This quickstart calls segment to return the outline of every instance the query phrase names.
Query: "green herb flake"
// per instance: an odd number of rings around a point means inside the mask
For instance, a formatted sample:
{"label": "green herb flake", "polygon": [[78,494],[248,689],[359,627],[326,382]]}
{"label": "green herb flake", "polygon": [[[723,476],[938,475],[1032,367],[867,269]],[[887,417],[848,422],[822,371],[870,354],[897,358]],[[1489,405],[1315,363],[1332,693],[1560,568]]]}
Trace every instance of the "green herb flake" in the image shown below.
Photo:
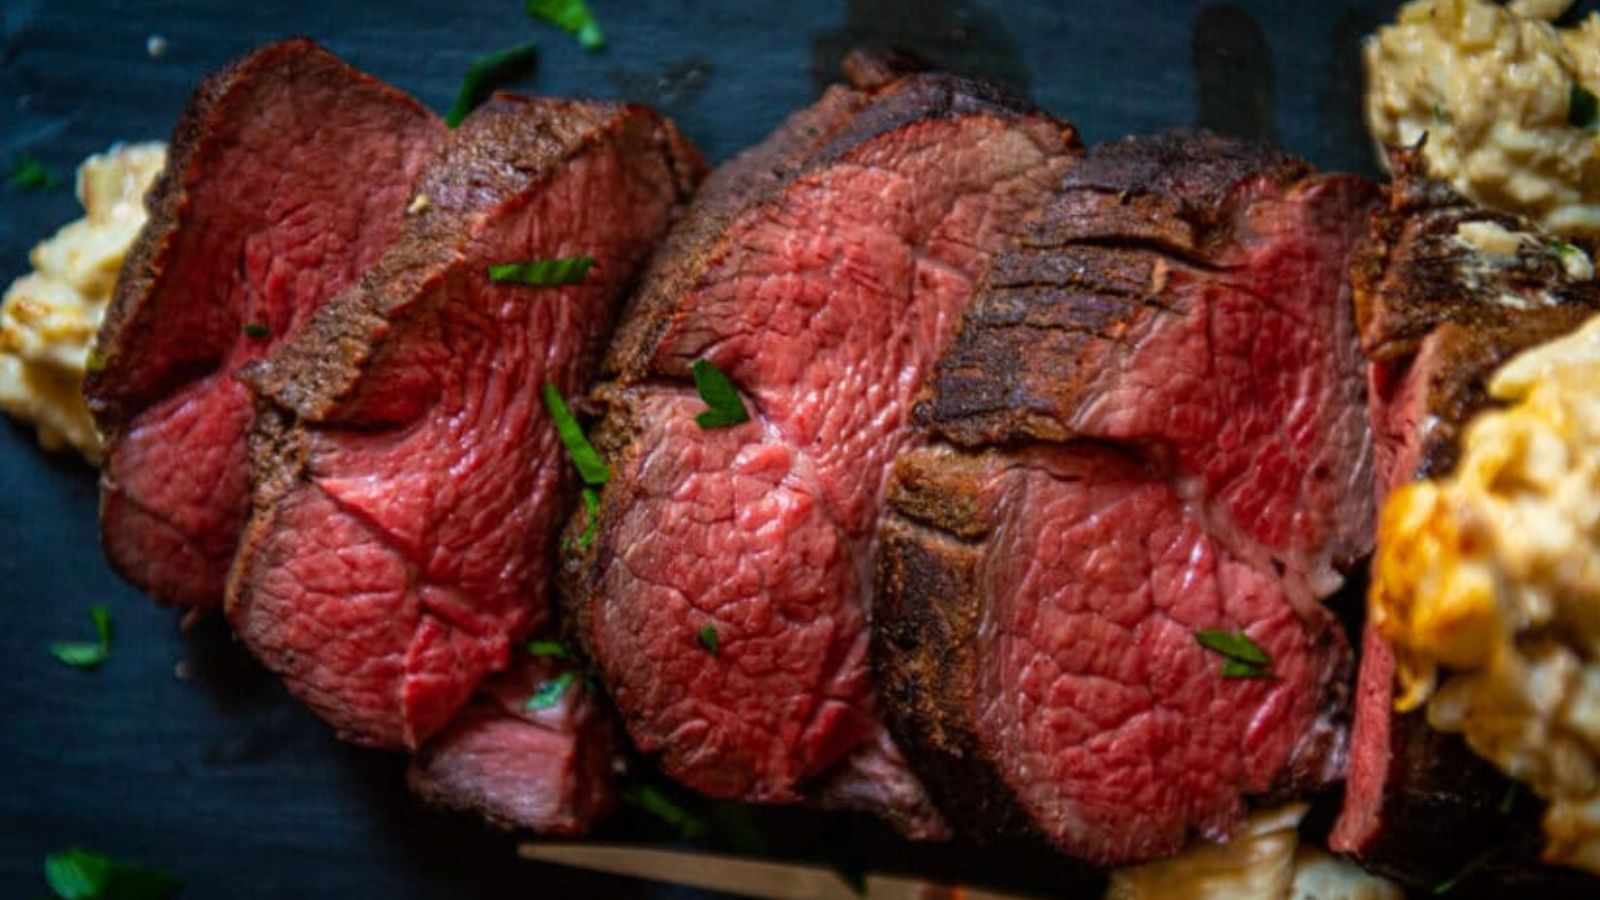
{"label": "green herb flake", "polygon": [[542,389],[544,403],[555,421],[558,436],[568,452],[584,483],[592,487],[607,484],[610,473],[609,466],[584,435],[581,427],[563,399],[558,389],[552,383],[546,383]]}
{"label": "green herb flake", "polygon": [[170,874],[154,869],[113,859],[78,848],[48,855],[44,864],[45,879],[51,890],[59,900],[161,900],[172,895],[180,884],[179,880]]}
{"label": "green herb flake", "polygon": [[526,0],[525,9],[528,15],[551,22],[575,37],[583,48],[592,52],[604,47],[604,37],[593,15],[584,0]]}
{"label": "green herb flake", "polygon": [[1277,680],[1277,676],[1268,669],[1260,665],[1229,659],[1224,661],[1221,671],[1221,677],[1225,679],[1254,679]]}
{"label": "green herb flake", "polygon": [[529,656],[536,658],[547,658],[561,660],[566,660],[571,656],[570,652],[563,642],[551,640],[530,640],[525,647]]}
{"label": "green herb flake", "polygon": [[451,128],[457,128],[470,112],[491,94],[497,85],[529,72],[537,61],[537,52],[534,45],[527,44],[503,50],[480,58],[469,65],[453,106],[446,115],[446,124]]}
{"label": "green herb flake", "polygon": [[583,283],[595,260],[586,256],[576,256],[492,265],[488,270],[490,280],[499,283],[515,283],[533,286],[559,286]]}
{"label": "green herb flake", "polygon": [[108,359],[105,353],[97,346],[91,346],[86,355],[85,366],[87,373],[96,374],[104,371],[108,363]]}
{"label": "green herb flake", "polygon": [[1217,630],[1200,629],[1193,632],[1196,639],[1202,646],[1231,660],[1261,666],[1269,665],[1272,661],[1268,653],[1242,632],[1232,632]]}
{"label": "green herb flake", "polygon": [[592,488],[586,487],[581,494],[586,514],[586,523],[585,528],[573,545],[578,549],[586,549],[592,544],[597,533],[599,518],[599,493]]}
{"label": "green herb flake", "polygon": [[1472,859],[1467,863],[1455,874],[1449,878],[1437,884],[1432,888],[1431,893],[1436,896],[1447,894],[1471,876],[1493,858],[1504,850],[1504,846],[1496,846]]}
{"label": "green herb flake", "polygon": [[549,680],[527,699],[523,707],[528,711],[537,711],[547,709],[556,705],[562,698],[575,679],[575,674],[571,671],[567,671],[553,679]]}
{"label": "green herb flake", "polygon": [[1573,81],[1570,87],[1567,120],[1570,125],[1585,130],[1593,130],[1600,116],[1600,102],[1594,94],[1577,81]]}
{"label": "green herb flake", "polygon": [[718,631],[715,625],[707,624],[698,630],[697,637],[699,644],[713,656],[719,655],[720,647],[720,640]]}
{"label": "green herb flake", "polygon": [[52,189],[60,184],[59,180],[43,166],[42,162],[31,156],[24,155],[17,158],[13,163],[9,180],[12,187],[19,189]]}
{"label": "green herb flake", "polygon": [[92,668],[103,664],[110,655],[112,636],[109,608],[102,604],[95,604],[90,611],[97,637],[97,642],[58,642],[50,644],[50,651],[59,661],[67,665],[79,668]]}
{"label": "green herb flake", "polygon": [[692,373],[698,393],[708,406],[708,410],[697,415],[696,422],[704,430],[728,427],[744,423],[749,420],[748,413],[731,381],[716,365],[706,360],[697,360],[692,367]]}
{"label": "green herb flake", "polygon": [[692,841],[705,836],[710,829],[704,819],[686,809],[657,787],[647,784],[633,784],[622,790],[621,798],[623,802],[656,818],[676,830],[682,839]]}
{"label": "green herb flake", "polygon": [[1559,258],[1563,259],[1583,252],[1580,248],[1568,242],[1558,239],[1548,239],[1547,245],[1550,252]]}
{"label": "green herb flake", "polygon": [[245,325],[243,329],[245,335],[254,339],[261,339],[271,336],[271,330],[267,325],[253,322]]}

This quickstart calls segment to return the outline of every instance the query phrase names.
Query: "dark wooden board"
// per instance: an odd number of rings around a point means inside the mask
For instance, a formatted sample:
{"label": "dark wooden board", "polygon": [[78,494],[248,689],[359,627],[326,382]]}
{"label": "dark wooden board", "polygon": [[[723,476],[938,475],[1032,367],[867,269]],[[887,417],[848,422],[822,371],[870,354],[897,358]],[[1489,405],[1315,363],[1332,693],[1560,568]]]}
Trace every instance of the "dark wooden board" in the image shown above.
{"label": "dark wooden board", "polygon": [[[539,71],[518,88],[560,95],[623,96],[661,106],[716,161],[759,139],[788,112],[811,101],[845,48],[867,41],[909,45],[959,70],[1005,79],[1078,125],[1089,141],[1195,123],[1277,142],[1323,167],[1371,171],[1370,153],[1358,119],[1359,37],[1393,10],[1384,2],[1254,2],[1208,5],[1167,0],[1009,3],[992,0],[838,0],[778,3],[735,0],[591,0],[610,39],[605,53],[587,55],[555,30],[524,18],[518,0],[102,0],[0,0],[0,163],[30,153],[65,179],[80,158],[120,140],[164,138],[189,91],[205,73],[258,42],[303,33],[442,110],[471,58],[532,39],[542,47]],[[180,635],[174,613],[154,607],[110,573],[97,550],[94,475],[79,462],[40,454],[28,429],[0,425],[0,591],[7,617],[0,644],[0,896],[42,894],[41,862],[48,851],[79,844],[161,865],[184,876],[187,897],[562,897],[691,895],[521,863],[511,857],[511,840],[464,818],[423,811],[404,791],[399,759],[341,746],[212,622]],[[897,845],[872,824],[847,820],[829,827],[802,820],[789,853],[832,845],[878,866],[981,872],[1065,886],[1068,872],[1012,855],[927,853]],[[25,271],[28,246],[79,213],[69,192],[0,189],[0,284]],[[118,640],[110,663],[92,674],[68,669],[46,655],[49,641],[88,635],[88,606],[96,601],[113,607]],[[145,54],[152,34],[169,42],[160,60]],[[173,675],[180,660],[193,670],[187,682]]]}

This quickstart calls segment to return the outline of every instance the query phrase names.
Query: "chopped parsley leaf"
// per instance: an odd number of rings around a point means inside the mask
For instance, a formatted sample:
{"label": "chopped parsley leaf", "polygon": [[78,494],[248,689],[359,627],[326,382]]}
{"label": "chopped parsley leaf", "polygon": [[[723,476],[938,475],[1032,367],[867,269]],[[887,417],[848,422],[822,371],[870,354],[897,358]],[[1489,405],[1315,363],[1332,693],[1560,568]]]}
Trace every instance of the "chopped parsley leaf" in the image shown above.
{"label": "chopped parsley leaf", "polygon": [[699,644],[713,656],[719,655],[720,645],[720,640],[717,628],[712,624],[707,624],[698,631],[697,637]]}
{"label": "chopped parsley leaf", "polygon": [[584,530],[573,544],[578,549],[586,549],[592,544],[598,530],[599,494],[593,488],[585,487],[581,494],[586,514],[586,524]]}
{"label": "chopped parsley leaf", "polygon": [[533,658],[550,658],[562,660],[569,658],[570,652],[563,642],[551,640],[530,640],[526,646],[527,653]]}
{"label": "chopped parsley leaf", "polygon": [[86,355],[85,367],[87,372],[93,374],[104,371],[108,362],[106,355],[98,346],[92,346],[88,351]]}
{"label": "chopped parsley leaf", "polygon": [[77,847],[66,851],[47,855],[44,865],[45,879],[50,889],[59,900],[161,900],[171,895],[181,882],[170,874],[154,869],[113,859]]}
{"label": "chopped parsley leaf", "polygon": [[698,393],[710,409],[697,415],[696,420],[700,427],[707,430],[733,426],[749,421],[748,413],[731,381],[716,365],[706,360],[697,360],[692,367],[692,373]]}
{"label": "chopped parsley leaf", "polygon": [[1569,92],[1569,104],[1567,118],[1568,124],[1581,129],[1592,130],[1600,117],[1600,102],[1595,95],[1576,80],[1571,85]]}
{"label": "chopped parsley leaf", "polygon": [[524,708],[529,711],[537,711],[551,708],[559,702],[576,677],[572,671],[568,671],[548,681],[529,697],[524,704]]}
{"label": "chopped parsley leaf", "polygon": [[251,338],[258,339],[265,338],[271,335],[271,330],[267,325],[253,322],[245,325],[243,330],[245,335]]}
{"label": "chopped parsley leaf", "polygon": [[97,637],[97,642],[59,642],[51,644],[50,651],[61,663],[80,668],[92,668],[103,664],[110,655],[112,635],[109,609],[102,604],[94,604],[90,610]]}
{"label": "chopped parsley leaf", "polygon": [[1227,679],[1257,679],[1276,680],[1277,676],[1268,669],[1260,665],[1229,659],[1224,661],[1221,671],[1221,677]]}
{"label": "chopped parsley leaf", "polygon": [[537,59],[537,52],[534,45],[526,44],[487,55],[476,60],[468,66],[453,106],[446,115],[446,123],[451,129],[459,126],[469,113],[493,92],[496,86],[531,70]]}
{"label": "chopped parsley leaf", "polygon": [[559,437],[568,452],[584,483],[590,486],[600,486],[608,482],[610,473],[609,466],[588,440],[556,387],[547,382],[542,389],[544,403],[554,419]]}
{"label": "chopped parsley leaf", "polygon": [[1270,655],[1243,632],[1234,632],[1198,628],[1193,634],[1200,645],[1224,657],[1224,664],[1221,671],[1222,678],[1276,678],[1268,667],[1272,664]]}
{"label": "chopped parsley leaf", "polygon": [[604,47],[604,37],[591,11],[583,0],[526,0],[525,9],[528,15],[547,20],[574,36],[583,48],[592,52]]}
{"label": "chopped parsley leaf", "polygon": [[24,155],[17,158],[13,163],[9,181],[12,187],[20,189],[50,189],[59,185],[59,180],[43,166],[42,162],[31,156]]}
{"label": "chopped parsley leaf", "polygon": [[1472,859],[1467,863],[1454,875],[1433,887],[1431,893],[1436,896],[1448,893],[1468,878],[1505,848],[1501,846],[1496,846]]}
{"label": "chopped parsley leaf", "polygon": [[657,787],[647,784],[632,784],[621,792],[621,801],[658,819],[675,829],[683,840],[695,840],[706,835],[709,829],[705,820],[686,809]]}
{"label": "chopped parsley leaf", "polygon": [[584,281],[594,261],[591,257],[578,256],[562,258],[532,260],[522,262],[491,265],[488,270],[491,281],[503,283],[508,282],[534,286],[555,286],[576,284]]}

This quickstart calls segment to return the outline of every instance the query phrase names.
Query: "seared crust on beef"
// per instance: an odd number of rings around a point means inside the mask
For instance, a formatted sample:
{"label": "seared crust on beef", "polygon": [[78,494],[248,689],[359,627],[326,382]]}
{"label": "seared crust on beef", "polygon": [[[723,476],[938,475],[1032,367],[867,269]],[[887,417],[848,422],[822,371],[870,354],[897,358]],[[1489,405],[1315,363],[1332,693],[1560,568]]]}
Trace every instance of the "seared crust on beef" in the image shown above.
{"label": "seared crust on beef", "polygon": [[[1575,281],[1566,274],[1559,253],[1552,252],[1547,241],[1524,241],[1512,259],[1492,260],[1456,235],[1461,224],[1490,223],[1515,233],[1537,234],[1537,226],[1518,216],[1492,211],[1469,203],[1444,182],[1427,177],[1420,147],[1390,150],[1389,166],[1393,176],[1386,207],[1372,217],[1370,241],[1351,266],[1356,313],[1363,349],[1373,361],[1386,362],[1411,356],[1434,327],[1447,322],[1474,329],[1491,328],[1527,329],[1526,320],[1569,307],[1588,312],[1600,308],[1600,284],[1593,279]],[[1553,312],[1556,318],[1567,322],[1573,313]]]}
{"label": "seared crust on beef", "polygon": [[[916,411],[916,422],[944,443],[900,454],[880,542],[873,661],[886,716],[899,743],[950,820],[982,837],[1033,835],[1097,864],[1119,864],[1174,852],[1193,832],[1225,837],[1248,795],[1264,802],[1302,795],[1336,780],[1343,762],[1350,651],[1334,619],[1317,601],[1330,587],[1313,569],[1352,562],[1370,547],[1371,445],[1363,417],[1361,366],[1344,274],[1375,192],[1360,179],[1316,176],[1298,159],[1201,133],[1180,132],[1097,147],[1065,175],[1058,193],[993,263]],[[1274,642],[1275,688],[1218,678],[1213,659],[1193,643],[1194,628],[1238,629]]]}
{"label": "seared crust on beef", "polygon": [[[851,803],[872,793],[829,782],[831,766],[878,728],[865,669],[866,633],[855,627],[871,584],[841,588],[870,579],[866,560],[876,522],[881,466],[862,461],[870,487],[816,473],[814,458],[840,442],[787,434],[810,426],[790,421],[755,441],[752,425],[718,431],[656,434],[652,429],[694,425],[690,363],[719,350],[698,345],[722,324],[738,325],[738,307],[752,310],[743,337],[755,342],[794,326],[798,315],[822,318],[802,327],[796,347],[813,337],[847,367],[860,364],[833,409],[863,409],[886,447],[898,446],[904,406],[897,395],[911,392],[952,326],[979,264],[1026,207],[1040,198],[1078,146],[1072,129],[985,85],[942,74],[911,73],[896,59],[856,56],[846,68],[853,84],[831,88],[815,105],[792,116],[767,140],[713,173],[683,220],[661,247],[610,348],[602,382],[589,393],[587,408],[601,419],[589,435],[614,469],[602,496],[594,541],[583,542],[589,515],[578,510],[564,534],[560,589],[569,624],[597,658],[637,743],[648,753],[660,753],[667,772],[717,796],[790,803],[804,797]],[[728,605],[727,612],[751,626],[741,635],[724,622],[725,645],[719,659],[674,635],[684,621],[617,628],[633,606],[677,610],[678,606],[636,600],[637,591],[612,589],[608,580],[629,577],[623,559],[678,560],[671,549],[652,550],[663,531],[641,536],[637,511],[681,495],[686,506],[705,496],[662,489],[662,469],[709,454],[738,453],[739,449],[802,460],[795,501],[778,514],[774,529],[805,528],[813,544],[747,564],[739,554],[777,531],[743,535],[720,518],[673,548],[720,540],[728,550],[693,565],[700,570],[769,565],[776,591]],[[773,351],[765,355],[729,350],[715,361],[743,392],[753,417],[771,422],[763,393],[804,395],[801,381],[848,380],[816,357]],[[846,282],[840,295],[872,297],[857,314],[886,322],[915,321],[903,334],[829,343],[848,326],[827,324],[839,305],[826,291],[795,298],[832,278]],[[715,592],[686,588],[668,572],[653,572],[649,585],[697,601],[683,619],[718,616]],[[681,728],[657,724],[698,702],[725,714],[738,706],[751,711],[737,728],[704,717]],[[655,642],[609,655],[595,636],[602,624]],[[757,278],[744,267],[775,267],[771,292],[740,294]],[[699,293],[744,305],[709,315],[694,307]],[[681,686],[678,703],[642,700],[653,685]],[[806,567],[828,584],[788,597],[784,585],[807,580]],[[876,222],[867,183],[882,186],[883,220]],[[764,682],[734,693],[741,679],[790,678],[799,686]],[[756,362],[766,356],[781,357],[781,377]],[[888,258],[861,251],[876,240],[891,248]],[[782,648],[785,622],[805,636]],[[839,271],[813,260],[822,245]],[[650,663],[665,667],[655,676],[636,675]],[[759,323],[768,308],[783,311],[771,323]],[[892,377],[883,358],[893,356],[900,369]],[[815,554],[822,564],[800,563],[800,554]],[[848,517],[872,517],[871,529]],[[705,478],[730,469],[715,463]],[[694,697],[691,680],[709,697]],[[676,651],[685,658],[655,662]]]}
{"label": "seared crust on beef", "polygon": [[[1419,148],[1389,151],[1394,180],[1387,189],[1387,202],[1373,212],[1369,236],[1351,267],[1361,346],[1372,360],[1369,402],[1377,446],[1379,495],[1411,480],[1449,476],[1458,462],[1460,437],[1474,415],[1494,405],[1486,387],[1495,370],[1517,353],[1568,333],[1600,309],[1600,282],[1570,276],[1548,240],[1526,219],[1473,206],[1443,182],[1428,177]],[[1424,712],[1393,712],[1394,659],[1382,637],[1370,626],[1365,632],[1344,808],[1330,836],[1330,846],[1412,886],[1430,886],[1457,875],[1468,863],[1482,870],[1478,884],[1495,884],[1508,895],[1535,889],[1550,897],[1592,895],[1595,881],[1586,875],[1537,865],[1537,804],[1511,793],[1513,784],[1456,736],[1430,728]],[[1487,255],[1456,235],[1461,223],[1484,222],[1527,236],[1511,257]]]}
{"label": "seared crust on beef", "polygon": [[389,392],[391,387],[362,377],[366,366],[378,361],[393,315],[436,278],[467,236],[464,224],[486,206],[486,198],[507,198],[533,190],[597,143],[631,131],[637,144],[655,142],[674,169],[679,196],[688,197],[706,170],[702,158],[670,122],[637,104],[526,98],[498,93],[475,112],[474,128],[458,131],[450,152],[450,166],[432,166],[414,191],[424,205],[400,246],[362,278],[362,290],[351,290],[327,305],[307,324],[303,338],[287,345],[243,375],[256,391],[308,422],[362,417],[367,410],[356,392],[363,384]]}
{"label": "seared crust on beef", "polygon": [[297,39],[264,46],[205,81],[190,100],[174,133],[166,168],[147,199],[151,215],[128,258],[94,350],[84,393],[108,444],[101,476],[101,541],[114,569],[159,601],[207,608],[221,603],[227,572],[249,506],[246,439],[252,402],[234,378],[239,367],[293,333],[315,307],[357,278],[399,231],[410,186],[446,129],[440,121],[412,98],[352,68],[310,41]]}
{"label": "seared crust on beef", "polygon": [[[984,447],[1031,440],[1064,441],[1076,435],[1073,423],[1081,406],[1094,400],[1093,371],[1083,365],[1084,351],[1098,342],[1136,333],[1142,321],[1165,314],[1160,301],[1170,258],[1201,268],[1213,267],[1234,238],[1228,220],[1233,208],[1230,196],[1245,181],[1260,179],[1283,187],[1309,174],[1307,163],[1276,151],[1199,132],[1176,131],[1097,146],[1084,163],[1065,174],[1060,192],[1080,198],[1075,204],[1058,204],[1029,222],[1009,252],[996,258],[958,336],[939,362],[937,385],[917,408],[917,423],[959,446]],[[1149,248],[1153,254],[1126,253],[1128,248]]]}
{"label": "seared crust on beef", "polygon": [[[483,677],[507,665],[517,641],[548,618],[547,586],[560,516],[573,495],[554,427],[538,396],[545,382],[571,397],[593,375],[620,300],[705,169],[700,157],[665,119],[639,105],[495,96],[463,121],[417,183],[403,233],[355,285],[321,307],[295,337],[242,373],[261,406],[251,441],[254,487],[252,511],[229,582],[228,613],[242,640],[348,740],[379,746],[416,748],[445,726]],[[594,256],[595,264],[582,284],[549,288],[492,282],[487,270],[496,263],[579,253]],[[441,759],[470,761],[476,731],[434,747]],[[477,805],[513,795],[516,786],[483,785]],[[448,763],[436,773],[453,785],[471,780]],[[479,727],[510,731],[510,722]]]}
{"label": "seared crust on beef", "polygon": [[205,343],[184,347],[178,341],[155,340],[172,322],[151,306],[155,285],[169,265],[193,182],[203,176],[208,160],[204,155],[218,150],[208,139],[224,126],[216,117],[227,109],[229,95],[287,63],[304,64],[307,59],[325,68],[329,78],[349,81],[358,90],[378,95],[382,101],[413,109],[419,117],[433,117],[415,98],[350,66],[306,38],[292,38],[269,45],[236,60],[203,81],[185,107],[170,138],[166,166],[145,197],[149,218],[125,259],[113,301],[108,307],[95,345],[99,361],[85,379],[85,394],[100,432],[112,436],[147,404],[193,373],[193,366],[215,363],[211,358],[190,359],[172,352],[165,356],[150,351],[155,344],[178,351],[188,349],[210,354],[216,351]]}
{"label": "seared crust on beef", "polygon": [[981,489],[984,471],[1004,463],[996,457],[930,449],[903,454],[897,461],[890,502],[900,515],[889,516],[881,530],[873,650],[874,677],[884,704],[885,716],[902,749],[925,780],[945,788],[937,800],[964,832],[981,840],[1035,836],[1036,831],[1000,775],[976,744],[977,727],[969,715],[978,702],[974,689],[977,683],[976,635],[985,600],[977,575],[985,554],[980,543],[994,526],[992,501]]}

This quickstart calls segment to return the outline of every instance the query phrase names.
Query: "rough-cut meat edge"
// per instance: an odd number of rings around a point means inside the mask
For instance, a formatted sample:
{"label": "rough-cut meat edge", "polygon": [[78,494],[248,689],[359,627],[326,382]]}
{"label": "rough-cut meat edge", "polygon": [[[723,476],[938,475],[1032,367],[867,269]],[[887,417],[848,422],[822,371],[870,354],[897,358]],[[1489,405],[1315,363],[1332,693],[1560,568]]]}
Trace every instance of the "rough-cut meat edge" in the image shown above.
{"label": "rough-cut meat edge", "polygon": [[[253,80],[287,62],[304,56],[399,109],[409,109],[433,128],[432,143],[437,144],[446,132],[442,122],[411,96],[355,68],[308,38],[291,38],[265,46],[240,57],[201,82],[185,106],[171,136],[166,164],[144,198],[148,218],[125,258],[112,299],[97,334],[82,393],[108,448],[101,478],[99,514],[103,555],[122,577],[145,590],[158,602],[209,609],[222,604],[222,589],[208,590],[193,583],[149,578],[128,555],[139,542],[127,543],[119,528],[140,526],[178,531],[188,553],[200,552],[190,536],[142,505],[113,481],[114,463],[127,428],[170,395],[183,390],[198,370],[194,361],[163,362],[160,377],[133,390],[121,373],[131,359],[149,356],[149,336],[167,325],[148,305],[159,292],[161,282],[187,226],[191,189],[200,175],[195,169],[220,152],[214,133],[228,123],[219,120],[235,92],[254,88]],[[200,565],[222,565],[226,560],[207,555]],[[227,360],[218,360],[214,366],[220,376]],[[180,570],[181,563],[173,562],[169,570]]]}
{"label": "rough-cut meat edge", "polygon": [[[558,707],[531,713],[518,709],[530,688],[542,678],[556,677],[561,667],[530,660],[497,678],[457,715],[448,727],[416,754],[407,772],[408,787],[428,804],[447,809],[476,814],[497,827],[563,836],[580,836],[617,805],[616,779],[622,746],[620,730],[600,697],[582,680],[573,683]],[[555,784],[543,784],[544,791],[554,790],[562,798],[557,807],[532,816],[517,809],[521,785],[485,772],[478,762],[478,754],[489,749],[485,744],[487,730],[521,729],[522,736],[557,746],[556,752],[570,756],[571,768],[563,765]],[[537,749],[541,754],[552,749],[548,746]]]}
{"label": "rough-cut meat edge", "polygon": [[[856,51],[842,63],[849,85],[832,85],[818,102],[789,116],[767,139],[715,170],[702,186],[689,211],[663,242],[641,282],[644,287],[625,310],[601,371],[601,381],[583,402],[584,411],[602,415],[591,437],[603,456],[613,459],[636,441],[640,429],[628,413],[630,387],[660,378],[649,370],[653,349],[670,323],[678,297],[693,287],[728,245],[730,225],[745,212],[772,199],[805,174],[823,168],[867,140],[932,115],[947,117],[977,113],[1023,116],[1044,115],[1034,106],[986,83],[940,74],[921,76],[917,60],[880,51]],[[561,545],[570,549],[561,556],[557,592],[569,627],[586,643],[600,575],[611,563],[609,537],[621,516],[615,489],[602,493],[592,543],[578,540],[591,525],[587,512],[578,511],[569,521]],[[934,812],[914,774],[906,773],[918,796],[911,809],[873,809],[913,838],[943,838],[948,825],[925,813]],[[812,798],[821,805],[862,810],[861,793],[850,784],[852,761],[847,758],[815,780]],[[929,94],[921,104],[889,108],[885,96],[920,88]],[[1068,153],[1080,149],[1076,130],[1063,123],[1063,144]],[[870,771],[879,761],[865,759],[858,768]],[[911,797],[910,789],[895,793]]]}
{"label": "rough-cut meat edge", "polygon": [[[226,610],[231,621],[240,615],[256,554],[250,551],[276,531],[278,507],[306,472],[309,450],[304,426],[337,418],[339,407],[363,381],[365,365],[373,360],[391,326],[385,302],[390,297],[411,298],[439,276],[439,266],[448,266],[458,244],[468,238],[453,215],[433,227],[404,236],[405,244],[420,251],[415,258],[379,262],[354,286],[321,307],[300,333],[271,356],[247,367],[240,376],[257,395],[257,414],[250,438],[252,507],[228,583]],[[705,168],[702,158],[668,120],[637,104],[541,100],[498,94],[475,111],[474,117],[532,111],[550,128],[560,154],[548,153],[539,171],[510,170],[498,172],[504,194],[496,202],[536,192],[570,160],[631,118],[647,118],[654,121],[680,204],[692,193]],[[559,114],[576,108],[586,111],[574,134],[572,117]],[[390,289],[371,293],[366,286],[380,280]],[[473,182],[471,192],[494,190],[496,186]],[[342,739],[371,743],[357,735],[340,731]],[[559,517],[550,524],[552,531],[560,531]],[[439,150],[440,159],[451,149],[449,144]],[[497,157],[491,152],[482,155],[492,162]]]}
{"label": "rough-cut meat edge", "polygon": [[126,356],[142,352],[143,336],[163,323],[150,320],[143,310],[155,284],[167,268],[187,206],[186,188],[192,179],[191,167],[214,127],[214,118],[227,96],[258,69],[270,67],[283,58],[309,52],[319,52],[344,69],[344,74],[365,88],[385,94],[392,102],[413,107],[420,115],[433,115],[412,96],[344,63],[308,38],[291,38],[266,46],[235,60],[203,81],[181,114],[170,139],[166,165],[144,198],[148,219],[125,258],[117,283],[116,297],[107,309],[94,347],[98,357],[85,378],[84,393],[99,430],[109,438],[176,382],[170,371],[162,381],[133,396],[124,396],[117,372]]}

